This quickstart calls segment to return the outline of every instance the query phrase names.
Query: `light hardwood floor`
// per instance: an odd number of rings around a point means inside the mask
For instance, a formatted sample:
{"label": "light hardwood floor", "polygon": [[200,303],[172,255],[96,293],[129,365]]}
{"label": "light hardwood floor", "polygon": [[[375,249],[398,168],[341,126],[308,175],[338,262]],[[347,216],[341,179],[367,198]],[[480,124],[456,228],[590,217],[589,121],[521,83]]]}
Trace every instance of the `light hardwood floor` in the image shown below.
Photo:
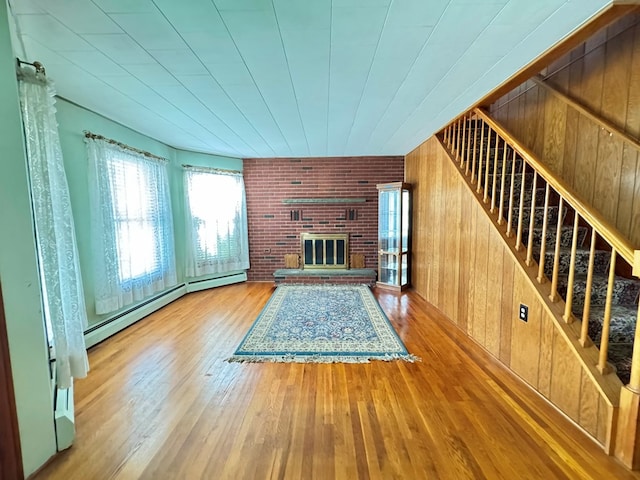
{"label": "light hardwood floor", "polygon": [[358,478],[447,479],[482,478],[493,479],[638,478],[605,454],[593,442],[413,292],[396,293],[377,290],[375,294],[410,352],[422,357],[422,363],[374,362],[367,364],[230,364],[223,361],[231,355],[274,289],[269,283],[247,283],[190,294],[90,350],[91,371],[87,379],[76,382],[77,439],[74,446],[54,459],[34,478],[74,480],[101,479],[354,479]]}

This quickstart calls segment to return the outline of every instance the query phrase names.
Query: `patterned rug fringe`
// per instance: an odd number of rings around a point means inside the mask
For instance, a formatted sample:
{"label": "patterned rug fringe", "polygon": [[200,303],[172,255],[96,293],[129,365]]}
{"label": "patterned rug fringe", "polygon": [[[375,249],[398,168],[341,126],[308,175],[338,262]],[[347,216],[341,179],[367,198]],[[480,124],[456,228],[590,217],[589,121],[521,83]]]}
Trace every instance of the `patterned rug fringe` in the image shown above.
{"label": "patterned rug fringe", "polygon": [[391,361],[400,360],[412,363],[422,361],[420,357],[412,354],[394,354],[363,356],[335,355],[298,355],[289,354],[285,355],[234,355],[224,360],[230,363],[351,363],[356,364],[369,363],[373,360],[382,361]]}

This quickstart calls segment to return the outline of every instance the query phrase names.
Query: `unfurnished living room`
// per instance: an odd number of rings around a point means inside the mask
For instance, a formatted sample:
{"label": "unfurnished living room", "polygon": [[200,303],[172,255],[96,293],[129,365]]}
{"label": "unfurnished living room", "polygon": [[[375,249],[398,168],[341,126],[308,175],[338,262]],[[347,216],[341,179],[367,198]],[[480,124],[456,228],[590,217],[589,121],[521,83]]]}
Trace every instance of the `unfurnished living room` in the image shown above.
{"label": "unfurnished living room", "polygon": [[58,0],[2,0],[0,6],[0,478],[5,479],[457,479],[640,479],[640,309],[640,1],[605,0]]}

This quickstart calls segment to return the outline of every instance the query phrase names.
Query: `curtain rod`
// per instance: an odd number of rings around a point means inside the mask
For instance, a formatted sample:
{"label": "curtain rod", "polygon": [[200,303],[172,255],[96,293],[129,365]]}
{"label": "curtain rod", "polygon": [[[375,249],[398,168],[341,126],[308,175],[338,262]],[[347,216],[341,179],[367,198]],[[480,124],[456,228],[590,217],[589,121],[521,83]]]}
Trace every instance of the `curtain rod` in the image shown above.
{"label": "curtain rod", "polygon": [[19,69],[22,65],[28,65],[34,67],[36,71],[36,73],[41,73],[46,76],[46,72],[44,67],[42,63],[35,61],[33,63],[24,61],[17,57],[16,56],[17,65]]}
{"label": "curtain rod", "polygon": [[237,170],[225,169],[210,167],[202,166],[198,166],[186,164],[182,164],[182,167],[187,169],[191,169],[198,170],[198,169],[213,172],[231,174],[242,174],[242,171]]}
{"label": "curtain rod", "polygon": [[169,162],[167,159],[153,154],[149,152],[135,148],[112,139],[87,131],[83,131],[85,138],[88,138],[96,140],[101,140],[106,142],[117,146],[123,149],[131,151],[142,155],[146,157],[158,160],[165,162]]}

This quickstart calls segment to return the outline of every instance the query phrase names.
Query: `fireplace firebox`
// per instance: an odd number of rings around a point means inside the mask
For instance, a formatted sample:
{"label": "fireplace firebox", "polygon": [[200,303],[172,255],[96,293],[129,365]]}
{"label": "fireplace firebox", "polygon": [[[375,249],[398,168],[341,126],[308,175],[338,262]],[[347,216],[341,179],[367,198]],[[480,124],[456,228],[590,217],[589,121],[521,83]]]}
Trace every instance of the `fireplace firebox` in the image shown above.
{"label": "fireplace firebox", "polygon": [[301,233],[302,269],[348,269],[349,234],[327,234]]}

